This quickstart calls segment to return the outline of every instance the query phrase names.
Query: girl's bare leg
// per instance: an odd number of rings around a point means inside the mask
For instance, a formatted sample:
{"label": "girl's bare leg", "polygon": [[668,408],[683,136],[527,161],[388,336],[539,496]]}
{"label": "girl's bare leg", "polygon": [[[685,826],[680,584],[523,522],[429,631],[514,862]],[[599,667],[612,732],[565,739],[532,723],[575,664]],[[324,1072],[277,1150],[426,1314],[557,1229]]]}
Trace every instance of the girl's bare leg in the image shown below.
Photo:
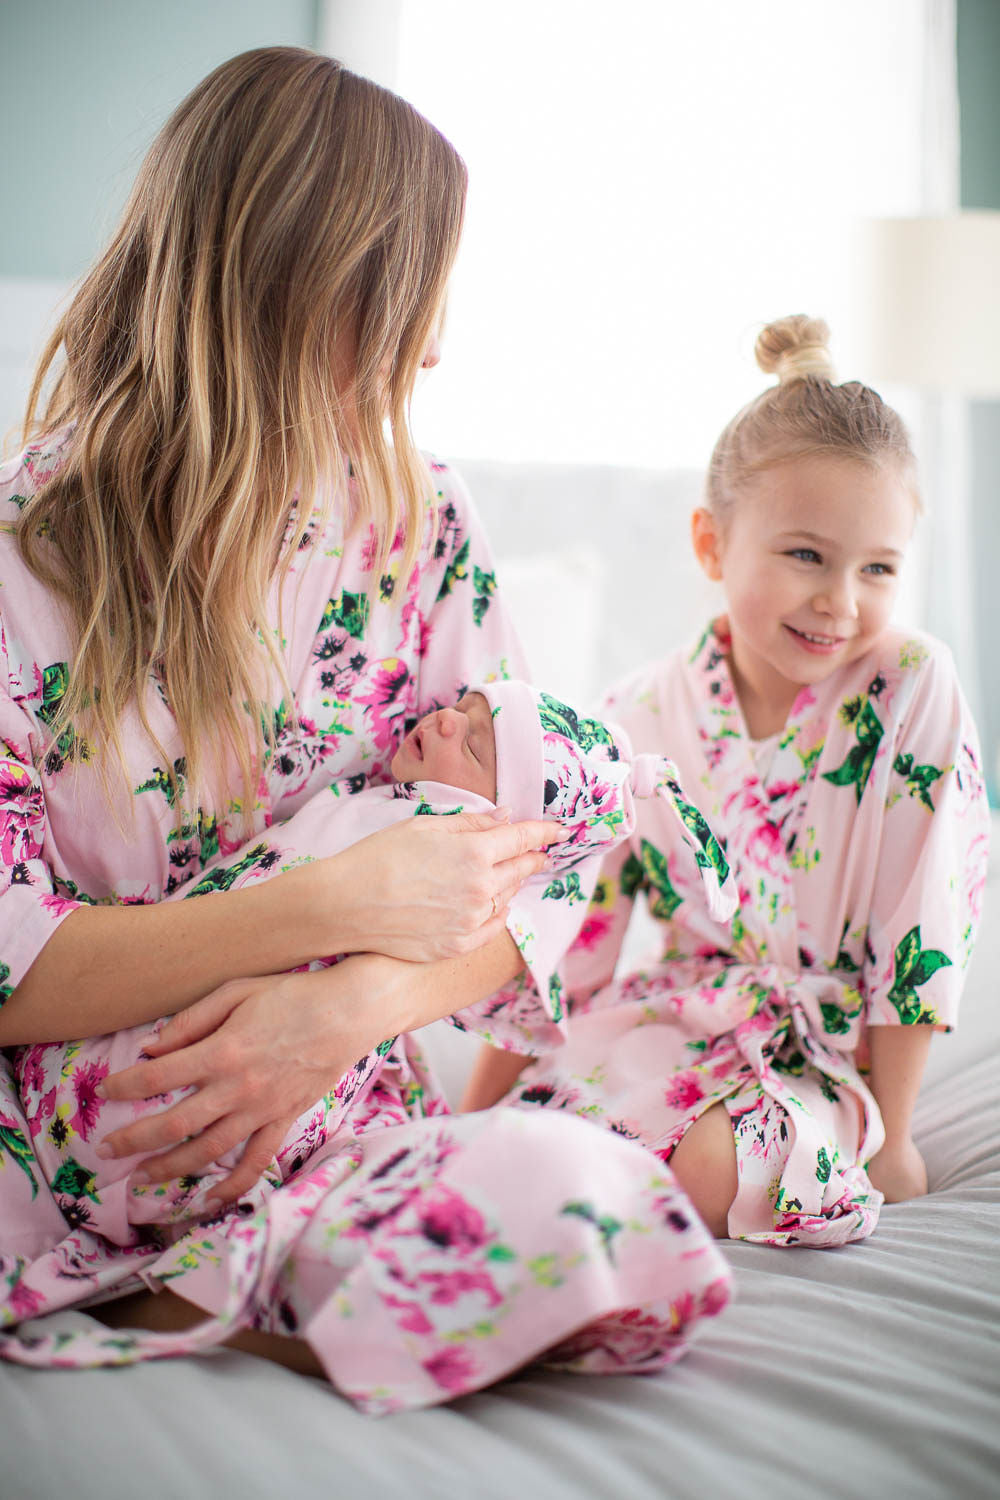
{"label": "girl's bare leg", "polygon": [[669,1164],[675,1176],[715,1238],[728,1238],[728,1212],[736,1196],[738,1184],[736,1152],[731,1119],[723,1103],[711,1107],[692,1125],[674,1151]]}
{"label": "girl's bare leg", "polygon": [[[116,1328],[137,1328],[155,1331],[183,1331],[204,1321],[207,1315],[202,1309],[166,1289],[158,1293],[139,1292],[90,1310],[101,1322]],[[246,1329],[235,1333],[224,1341],[226,1346],[266,1358],[298,1373],[327,1377],[320,1363],[308,1344],[299,1339]]]}

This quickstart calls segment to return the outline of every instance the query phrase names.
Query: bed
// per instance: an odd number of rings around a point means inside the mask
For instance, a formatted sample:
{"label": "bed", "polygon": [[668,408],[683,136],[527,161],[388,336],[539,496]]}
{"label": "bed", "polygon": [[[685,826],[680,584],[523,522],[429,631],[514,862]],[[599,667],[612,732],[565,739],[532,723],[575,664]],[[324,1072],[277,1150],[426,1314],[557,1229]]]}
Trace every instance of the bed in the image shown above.
{"label": "bed", "polygon": [[[686,1359],[664,1374],[646,1377],[576,1377],[534,1369],[448,1407],[374,1420],[360,1416],[320,1382],[231,1351],[116,1370],[54,1372],[0,1365],[0,1495],[5,1500],[117,1500],[141,1494],[147,1500],[329,1496],[334,1500],[400,1495],[410,1500],[535,1497],[551,1500],[668,1500],[892,1497],[904,1500],[996,1500],[1000,1492],[1000,829],[998,820],[980,942],[973,959],[960,1027],[953,1036],[936,1036],[917,1112],[916,1135],[928,1165],[932,1192],[923,1200],[887,1207],[873,1239],[844,1249],[779,1251],[737,1242],[724,1247],[735,1274],[735,1303],[711,1323]],[[580,629],[601,613],[601,565],[589,555],[560,552],[551,563],[577,607],[574,661],[579,661]],[[443,1025],[430,1029],[428,1043],[450,1092],[456,1093],[469,1058],[467,1040]],[[501,473],[493,515],[487,474],[477,476],[490,528],[517,532],[519,500]],[[537,564],[510,564],[511,596],[531,638]],[[669,501],[680,509],[691,500],[691,479],[682,480]],[[600,680],[621,668],[612,657],[594,665]],[[629,657],[630,643],[612,638],[601,647]],[[649,513],[641,494],[635,501],[637,524]],[[559,495],[548,524],[559,535]],[[567,483],[564,504],[575,506],[576,489]]]}

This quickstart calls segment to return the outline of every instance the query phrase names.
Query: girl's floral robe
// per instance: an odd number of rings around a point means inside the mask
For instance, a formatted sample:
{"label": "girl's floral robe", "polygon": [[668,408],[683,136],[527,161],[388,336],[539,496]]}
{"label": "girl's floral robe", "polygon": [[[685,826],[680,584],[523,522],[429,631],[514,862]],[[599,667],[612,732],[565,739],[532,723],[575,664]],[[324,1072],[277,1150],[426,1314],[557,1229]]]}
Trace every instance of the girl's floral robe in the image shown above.
{"label": "girl's floral robe", "polygon": [[[668,1170],[640,1147],[560,1117],[523,1118],[507,1110],[453,1119],[411,1038],[387,1039],[295,1124],[257,1190],[220,1217],[207,1219],[201,1178],[142,1188],[127,1182],[134,1162],[103,1162],[95,1153],[103,1135],[140,1111],[169,1103],[109,1104],[95,1092],[100,1079],[140,1058],[148,1026],[89,1041],[11,1049],[0,1057],[0,1320],[0,1355],[32,1364],[124,1363],[218,1344],[240,1326],[296,1334],[310,1342],[336,1388],[371,1412],[429,1404],[483,1386],[538,1356],[578,1370],[650,1369],[680,1355],[700,1319],[721,1309],[729,1295],[725,1266]],[[404,588],[394,564],[375,580],[370,539],[314,512],[272,617],[280,625],[293,697],[274,708],[274,746],[250,813],[253,837],[243,838],[238,804],[217,820],[203,809],[172,806],[186,769],[174,722],[154,682],[147,709],[175,773],[173,782],[133,716],[124,728],[133,797],[131,816],[110,817],[88,744],[69,727],[54,740],[51,730],[73,655],[60,612],[21,560],[9,528],[25,498],[60,460],[59,443],[30,450],[0,471],[0,952],[0,1000],[9,996],[60,921],[81,905],[143,903],[211,895],[333,851],[344,842],[336,814],[367,786],[388,781],[388,761],[418,716],[459,696],[468,683],[524,670],[478,523],[454,477],[438,465],[418,567]],[[143,1287],[168,1284],[211,1316],[183,1335],[67,1329],[42,1315]],[[484,1007],[487,1034],[520,1046],[554,1027],[549,1011],[522,995],[517,1008]]]}
{"label": "girl's floral robe", "polygon": [[[882,1200],[863,1170],[884,1139],[880,1114],[863,1075],[870,1026],[921,1025],[952,1029],[978,919],[988,853],[988,816],[974,730],[946,648],[927,637],[888,631],[866,657],[798,695],[765,774],[760,775],[729,674],[725,619],[708,630],[696,648],[636,672],[609,694],[602,711],[627,727],[637,751],[671,751],[690,795],[723,843],[736,876],[741,904],[729,930],[712,922],[673,846],[673,828],[655,805],[644,806],[631,848],[623,846],[605,862],[595,899],[565,966],[571,1011],[568,1044],[527,1069],[511,1097],[521,1108],[548,1106],[579,1114],[652,1147],[665,1162],[694,1120],[718,1101],[728,1109],[735,1137],[739,1185],[729,1216],[730,1235],[775,1244],[834,1245],[865,1236],[874,1228]],[[637,973],[611,979],[634,898],[642,890],[663,931],[659,958]]]}

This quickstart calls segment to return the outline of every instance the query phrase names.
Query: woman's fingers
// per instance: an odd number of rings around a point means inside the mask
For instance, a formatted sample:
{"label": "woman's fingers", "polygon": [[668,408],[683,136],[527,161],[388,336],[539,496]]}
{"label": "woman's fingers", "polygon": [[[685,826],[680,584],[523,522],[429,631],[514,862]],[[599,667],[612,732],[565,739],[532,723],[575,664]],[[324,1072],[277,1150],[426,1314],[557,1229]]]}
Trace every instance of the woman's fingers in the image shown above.
{"label": "woman's fingers", "polygon": [[[243,1144],[251,1130],[253,1124],[247,1115],[236,1111],[213,1120],[210,1126],[173,1148],[148,1157],[132,1176],[132,1180],[157,1182],[198,1175],[215,1164],[223,1162],[225,1157]],[[261,1173],[257,1172],[246,1184],[251,1187]],[[261,1172],[273,1153],[269,1153],[261,1167]]]}
{"label": "woman's fingers", "polygon": [[290,1124],[290,1120],[273,1122],[253,1133],[248,1139],[238,1165],[231,1173],[213,1188],[211,1199],[223,1204],[237,1200],[254,1187],[268,1167],[279,1149]]}
{"label": "woman's fingers", "polygon": [[107,1075],[97,1090],[104,1098],[117,1101],[151,1099],[198,1084],[203,1076],[201,1065],[203,1043],[197,1043],[191,1047],[169,1053],[161,1057],[151,1057],[119,1072]]}
{"label": "woman's fingers", "polygon": [[[122,1157],[165,1150],[209,1128],[232,1108],[236,1092],[230,1087],[208,1085],[192,1091],[164,1110],[153,1110],[109,1133],[102,1142],[97,1154],[106,1157]],[[223,1150],[236,1142],[230,1142]]]}
{"label": "woman's fingers", "polygon": [[232,980],[175,1015],[146,1043],[145,1050],[152,1057],[193,1045],[209,1036],[219,1028],[244,997],[246,992],[245,982]]}

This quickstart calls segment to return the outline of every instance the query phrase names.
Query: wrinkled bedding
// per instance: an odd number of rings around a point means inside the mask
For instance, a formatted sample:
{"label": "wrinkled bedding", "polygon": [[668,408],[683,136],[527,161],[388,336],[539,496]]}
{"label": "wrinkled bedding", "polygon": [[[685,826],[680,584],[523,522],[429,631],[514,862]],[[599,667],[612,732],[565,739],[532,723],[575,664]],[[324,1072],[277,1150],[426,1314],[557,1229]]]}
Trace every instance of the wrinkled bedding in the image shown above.
{"label": "wrinkled bedding", "polygon": [[923,1200],[887,1207],[872,1239],[843,1249],[782,1251],[738,1242],[724,1247],[736,1275],[736,1300],[681,1363],[660,1376],[583,1378],[533,1371],[448,1407],[374,1421],[359,1415],[319,1382],[230,1351],[119,1370],[52,1372],[0,1366],[0,1493],[8,1500],[199,1497],[224,1493],[289,1500],[322,1494],[343,1500],[400,1493],[410,1500],[544,1496],[546,1500],[702,1500],[706,1495],[754,1500],[887,1496],[929,1500],[996,1500],[1000,1488],[1000,886],[995,836],[994,866],[959,1030],[936,1038],[917,1114],[916,1135],[928,1163],[932,1192]]}

